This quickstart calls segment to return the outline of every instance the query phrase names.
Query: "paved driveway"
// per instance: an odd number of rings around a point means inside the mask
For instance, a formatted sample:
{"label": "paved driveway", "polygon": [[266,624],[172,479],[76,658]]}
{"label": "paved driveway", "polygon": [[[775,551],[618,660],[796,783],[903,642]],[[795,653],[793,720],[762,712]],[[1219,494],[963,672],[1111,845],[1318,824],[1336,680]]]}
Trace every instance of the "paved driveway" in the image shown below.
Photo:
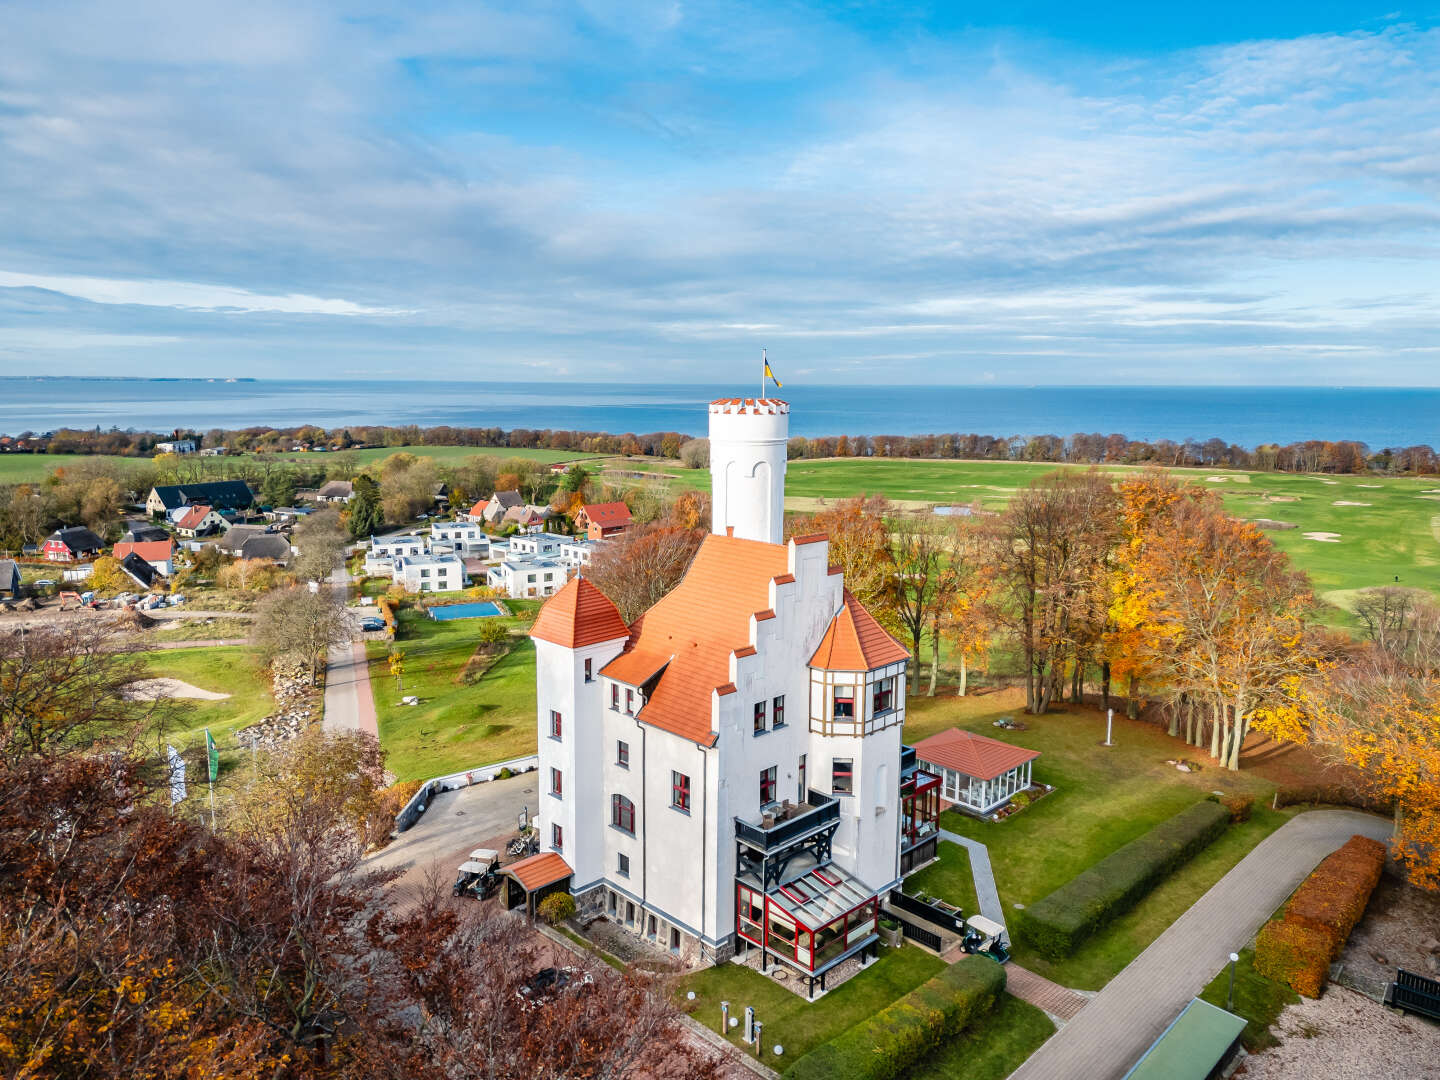
{"label": "paved driveway", "polygon": [[1119,1080],[1186,1005],[1228,963],[1228,954],[1241,949],[1317,863],[1356,833],[1387,841],[1392,831],[1391,821],[1352,811],[1327,810],[1301,813],[1266,838],[1086,1005],[1080,1013],[1014,1072],[1009,1080]]}
{"label": "paved driveway", "polygon": [[503,853],[504,842],[517,833],[519,812],[527,806],[532,818],[537,808],[537,773],[533,772],[438,794],[418,823],[364,862],[372,869],[397,869],[402,871],[401,887],[423,886],[428,873],[439,873],[447,886],[454,881],[455,870],[470,851],[477,847],[497,847]]}

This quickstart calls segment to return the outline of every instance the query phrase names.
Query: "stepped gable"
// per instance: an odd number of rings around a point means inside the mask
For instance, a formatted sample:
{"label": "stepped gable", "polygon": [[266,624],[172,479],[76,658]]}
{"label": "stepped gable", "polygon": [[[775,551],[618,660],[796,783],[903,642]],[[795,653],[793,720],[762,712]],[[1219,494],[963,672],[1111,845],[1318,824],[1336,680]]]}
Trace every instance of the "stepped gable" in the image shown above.
{"label": "stepped gable", "polygon": [[810,662],[810,667],[832,671],[869,671],[892,664],[908,661],[910,655],[907,649],[884,629],[874,617],[849,591],[845,590],[842,606],[833,619]]}
{"label": "stepped gable", "polygon": [[712,693],[730,684],[730,653],[750,647],[750,617],[770,608],[769,582],[789,573],[788,546],[712,534],[705,539],[680,584],[635,622],[625,652],[601,670],[603,675],[635,685],[647,679],[663,666],[664,670],[639,715],[640,720],[705,746],[714,745],[716,735],[711,729]]}
{"label": "stepped gable", "polygon": [[543,605],[530,632],[530,637],[573,649],[631,636],[631,632],[614,604],[599,588],[583,577],[577,577],[568,582]]}

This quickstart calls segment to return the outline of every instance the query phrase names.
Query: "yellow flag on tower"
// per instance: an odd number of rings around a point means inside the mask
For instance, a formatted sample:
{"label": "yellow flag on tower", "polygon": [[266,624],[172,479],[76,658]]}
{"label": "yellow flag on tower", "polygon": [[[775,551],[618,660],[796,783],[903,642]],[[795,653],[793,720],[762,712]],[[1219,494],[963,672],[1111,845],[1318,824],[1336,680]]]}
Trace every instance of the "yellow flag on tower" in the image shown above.
{"label": "yellow flag on tower", "polygon": [[774,375],[767,358],[763,361],[764,367],[764,376],[773,381],[777,389],[783,388],[783,384]]}

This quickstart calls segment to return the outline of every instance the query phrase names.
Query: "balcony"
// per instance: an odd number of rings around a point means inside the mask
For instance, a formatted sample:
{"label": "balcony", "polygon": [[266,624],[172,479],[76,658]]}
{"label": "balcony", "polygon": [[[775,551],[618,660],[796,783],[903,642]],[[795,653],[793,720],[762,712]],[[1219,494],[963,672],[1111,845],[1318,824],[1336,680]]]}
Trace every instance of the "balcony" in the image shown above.
{"label": "balcony", "polygon": [[901,744],[900,771],[903,777],[918,767],[917,758],[917,752],[913,746]]}
{"label": "balcony", "polygon": [[838,823],[840,815],[839,801],[830,794],[810,788],[805,803],[787,803],[776,806],[773,813],[767,811],[760,823],[748,822],[735,817],[736,839],[757,851],[766,853],[777,850]]}

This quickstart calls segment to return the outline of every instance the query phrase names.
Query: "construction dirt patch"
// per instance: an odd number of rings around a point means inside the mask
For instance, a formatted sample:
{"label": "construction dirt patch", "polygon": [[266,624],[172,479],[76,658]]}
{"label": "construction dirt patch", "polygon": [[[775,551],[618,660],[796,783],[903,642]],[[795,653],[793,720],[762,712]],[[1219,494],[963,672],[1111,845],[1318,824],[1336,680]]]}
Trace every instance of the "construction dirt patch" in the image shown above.
{"label": "construction dirt patch", "polygon": [[156,677],[131,683],[126,689],[126,696],[134,700],[180,699],[201,700],[221,700],[229,698],[229,694],[209,691],[175,678],[167,677]]}

